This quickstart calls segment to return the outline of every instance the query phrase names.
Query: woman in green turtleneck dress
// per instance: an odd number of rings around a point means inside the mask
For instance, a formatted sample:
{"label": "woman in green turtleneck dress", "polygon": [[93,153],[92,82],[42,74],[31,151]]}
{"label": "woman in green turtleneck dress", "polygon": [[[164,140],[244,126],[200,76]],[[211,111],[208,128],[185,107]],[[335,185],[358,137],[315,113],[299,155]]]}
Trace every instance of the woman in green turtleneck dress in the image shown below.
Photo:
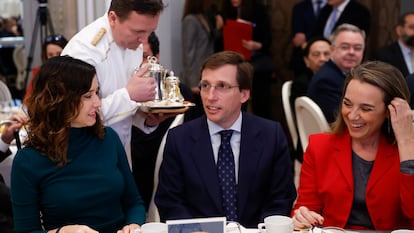
{"label": "woman in green turtleneck dress", "polygon": [[112,233],[116,232],[129,233],[138,228],[145,220],[145,208],[137,189],[127,161],[125,152],[118,136],[112,128],[104,127],[99,116],[100,100],[98,93],[99,89],[94,67],[82,61],[67,56],[53,58],[43,64],[34,80],[32,94],[26,101],[29,118],[28,127],[28,138],[23,149],[17,153],[13,163],[11,179],[11,190],[15,229],[16,233],[30,232],[65,233],[75,232],[96,233]]}

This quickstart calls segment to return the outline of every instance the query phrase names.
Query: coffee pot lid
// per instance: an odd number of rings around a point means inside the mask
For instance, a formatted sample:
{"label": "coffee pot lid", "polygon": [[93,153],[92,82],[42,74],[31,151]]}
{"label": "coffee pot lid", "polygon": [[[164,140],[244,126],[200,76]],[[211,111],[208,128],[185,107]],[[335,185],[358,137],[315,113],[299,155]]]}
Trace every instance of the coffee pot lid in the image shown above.
{"label": "coffee pot lid", "polygon": [[147,63],[149,66],[149,70],[152,71],[163,71],[164,69],[159,63],[158,65],[158,61],[157,57],[153,56],[148,56],[147,59],[148,63]]}

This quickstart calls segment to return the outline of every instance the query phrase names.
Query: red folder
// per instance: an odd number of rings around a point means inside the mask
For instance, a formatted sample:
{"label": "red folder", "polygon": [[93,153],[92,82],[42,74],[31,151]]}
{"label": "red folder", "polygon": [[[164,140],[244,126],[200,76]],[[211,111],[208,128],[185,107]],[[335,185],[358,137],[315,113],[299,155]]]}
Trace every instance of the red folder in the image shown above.
{"label": "red folder", "polygon": [[224,50],[228,50],[237,52],[243,55],[246,60],[250,60],[251,56],[251,52],[242,46],[242,40],[252,40],[253,28],[253,24],[247,21],[239,20],[233,20],[227,19],[225,24],[223,28],[223,36]]}

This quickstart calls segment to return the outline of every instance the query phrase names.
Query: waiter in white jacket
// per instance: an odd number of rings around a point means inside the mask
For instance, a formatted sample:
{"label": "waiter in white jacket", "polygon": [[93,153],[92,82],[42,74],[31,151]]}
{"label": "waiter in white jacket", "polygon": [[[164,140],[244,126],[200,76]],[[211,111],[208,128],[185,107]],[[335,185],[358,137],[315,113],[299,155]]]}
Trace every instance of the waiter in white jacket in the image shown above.
{"label": "waiter in white jacket", "polygon": [[132,124],[148,133],[153,131],[158,123],[165,119],[165,115],[143,115],[137,113],[140,103],[154,99],[156,86],[153,78],[142,78],[148,68],[137,69],[142,61],[142,43],[147,41],[148,36],[156,29],[161,12],[164,8],[163,0],[112,0],[107,14],[88,25],[75,35],[63,50],[62,55],[68,55],[82,60],[94,66],[96,70],[102,99],[102,105],[101,109],[105,124],[113,128],[118,134],[125,148],[131,166],[130,150],[131,130]]}

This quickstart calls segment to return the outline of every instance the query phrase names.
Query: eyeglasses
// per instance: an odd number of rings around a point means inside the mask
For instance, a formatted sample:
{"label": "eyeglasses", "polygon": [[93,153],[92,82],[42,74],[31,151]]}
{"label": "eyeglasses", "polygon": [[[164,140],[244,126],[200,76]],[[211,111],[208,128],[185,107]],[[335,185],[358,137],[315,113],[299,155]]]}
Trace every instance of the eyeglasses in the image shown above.
{"label": "eyeglasses", "polygon": [[355,52],[362,52],[364,48],[364,46],[362,45],[355,45],[345,44],[341,44],[338,46],[334,46],[332,47],[336,47],[343,51],[348,51],[352,48]]}
{"label": "eyeglasses", "polygon": [[210,84],[210,83],[205,81],[201,81],[199,85],[199,88],[201,92],[209,92],[214,86],[214,90],[221,94],[227,92],[231,89],[234,88],[239,87],[239,85],[233,85],[223,82],[219,82],[215,85]]}
{"label": "eyeglasses", "polygon": [[63,39],[63,35],[59,35],[61,34],[57,35],[50,35],[45,38],[45,44],[47,44],[53,42],[58,42],[62,40]]}

